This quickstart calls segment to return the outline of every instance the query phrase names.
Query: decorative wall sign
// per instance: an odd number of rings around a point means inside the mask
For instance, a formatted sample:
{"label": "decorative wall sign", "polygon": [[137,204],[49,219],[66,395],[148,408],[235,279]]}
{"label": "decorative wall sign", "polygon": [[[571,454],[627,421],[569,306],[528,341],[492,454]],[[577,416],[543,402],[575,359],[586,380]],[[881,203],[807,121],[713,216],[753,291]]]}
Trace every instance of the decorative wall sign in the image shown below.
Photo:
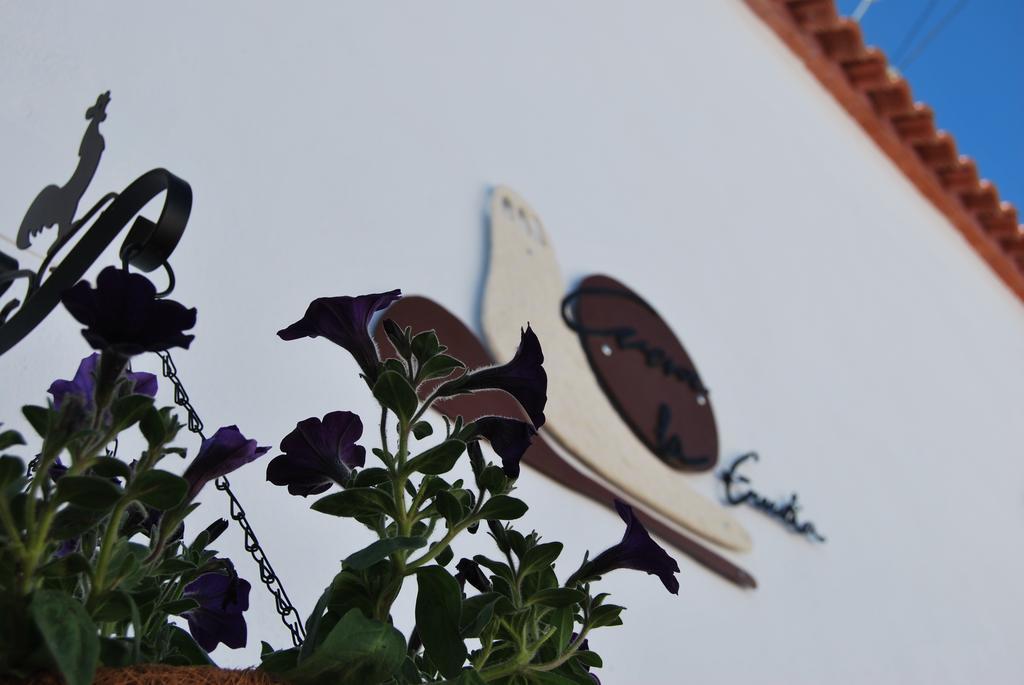
{"label": "decorative wall sign", "polygon": [[622,489],[635,501],[695,533],[731,549],[745,551],[752,545],[749,535],[723,507],[691,489],[683,475],[652,455],[610,404],[592,372],[576,335],[561,319],[561,305],[566,290],[549,237],[536,213],[519,197],[507,188],[496,188],[491,197],[491,252],[483,305],[483,329],[491,350],[500,361],[513,357],[521,323],[528,320],[543,343],[546,359],[551,369],[545,427],[562,446],[607,481]]}
{"label": "decorative wall sign", "polygon": [[797,493],[792,493],[788,500],[776,502],[761,495],[749,487],[750,479],[736,473],[739,466],[751,458],[756,462],[759,458],[755,451],[739,456],[729,468],[720,473],[720,477],[724,484],[726,500],[730,505],[748,504],[780,520],[795,532],[805,535],[815,541],[824,542],[825,538],[817,532],[812,522],[798,522],[799,506]]}
{"label": "decorative wall sign", "polygon": [[[413,330],[435,330],[442,343],[447,346],[453,355],[462,360],[471,368],[483,367],[495,363],[477,336],[461,321],[442,306],[424,297],[405,296],[387,310],[385,317],[393,319],[400,327],[411,326]],[[535,439],[523,458],[524,462],[552,480],[611,509],[616,494],[611,489],[564,459],[548,444],[542,431]],[[646,527],[660,536],[679,550],[713,572],[742,587],[756,587],[756,582],[750,574],[669,524],[650,514],[638,502],[630,502]],[[526,418],[517,402],[501,391],[484,391],[472,395],[456,396],[434,405],[450,418],[460,415],[470,421],[488,414]],[[384,358],[398,355],[379,324],[374,336]]]}
{"label": "decorative wall sign", "polygon": [[[0,296],[6,295],[15,281],[24,280],[25,288],[23,299],[11,299],[0,305],[0,354],[4,353],[31,332],[58,304],[63,291],[75,284],[124,228],[134,221],[120,249],[121,259],[144,272],[164,267],[173,281],[167,262],[186,226],[191,208],[192,193],[188,183],[164,169],[154,169],[142,175],[120,193],[108,193],[78,219],[74,218],[79,203],[95,172],[104,148],[104,141],[97,127],[105,119],[110,97],[109,91],[100,95],[86,113],[89,122],[79,150],[79,163],[68,182],[62,186],[50,185],[43,189],[30,206],[17,234],[18,248],[28,248],[36,236],[49,226],[57,226],[57,235],[38,270],[21,269],[15,257],[0,253]],[[146,203],[165,192],[164,206],[156,223],[138,215]],[[57,255],[84,228],[84,233],[60,262],[52,266]],[[98,212],[98,217],[90,226],[85,227]]]}
{"label": "decorative wall sign", "polygon": [[563,317],[567,325],[577,332],[591,367],[608,398],[639,439],[668,465],[682,470],[699,471],[712,469],[718,460],[718,436],[708,391],[689,356],[669,326],[649,304],[626,286],[608,276],[597,275],[588,277],[563,300]]}

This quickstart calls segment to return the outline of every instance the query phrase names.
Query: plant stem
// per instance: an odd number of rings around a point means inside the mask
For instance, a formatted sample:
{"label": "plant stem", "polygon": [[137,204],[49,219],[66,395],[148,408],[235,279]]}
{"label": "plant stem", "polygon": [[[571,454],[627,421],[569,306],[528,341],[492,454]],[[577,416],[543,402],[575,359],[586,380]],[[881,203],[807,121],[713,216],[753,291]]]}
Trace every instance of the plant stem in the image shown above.
{"label": "plant stem", "polygon": [[114,507],[100,546],[100,551],[94,576],[94,581],[88,604],[92,605],[97,597],[106,589],[104,585],[112,551],[117,541],[121,517],[129,502],[128,500],[121,500]]}
{"label": "plant stem", "polygon": [[531,670],[544,672],[556,669],[562,665],[578,652],[589,631],[589,627],[584,627],[581,631],[576,640],[571,643],[563,654],[554,660],[541,664],[530,666]]}

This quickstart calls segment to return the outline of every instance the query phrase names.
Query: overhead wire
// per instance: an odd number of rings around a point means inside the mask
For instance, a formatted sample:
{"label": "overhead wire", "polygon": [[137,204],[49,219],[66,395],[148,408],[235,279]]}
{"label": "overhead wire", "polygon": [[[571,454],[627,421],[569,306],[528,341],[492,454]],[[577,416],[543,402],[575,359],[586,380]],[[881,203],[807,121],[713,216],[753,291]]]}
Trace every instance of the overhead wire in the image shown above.
{"label": "overhead wire", "polygon": [[924,51],[966,6],[969,0],[959,0],[955,6],[940,19],[930,32],[924,37],[913,52],[901,62],[896,64],[899,69],[906,69],[923,54]]}
{"label": "overhead wire", "polygon": [[927,4],[923,10],[918,16],[914,23],[892,55],[892,62],[898,64],[925,25],[938,4],[938,0],[928,0]]}

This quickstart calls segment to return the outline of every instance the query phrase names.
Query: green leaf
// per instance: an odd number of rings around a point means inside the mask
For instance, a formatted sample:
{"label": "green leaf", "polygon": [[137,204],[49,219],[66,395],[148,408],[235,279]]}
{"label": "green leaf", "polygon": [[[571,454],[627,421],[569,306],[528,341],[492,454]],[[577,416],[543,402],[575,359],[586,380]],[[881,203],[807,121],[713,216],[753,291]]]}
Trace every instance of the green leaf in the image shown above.
{"label": "green leaf", "polygon": [[186,496],[190,485],[184,478],[163,470],[151,470],[139,474],[130,484],[127,491],[127,496],[155,509],[166,510],[173,508],[182,502]]}
{"label": "green leaf", "polygon": [[445,677],[452,678],[458,675],[467,657],[467,650],[460,633],[461,601],[461,590],[455,578],[440,566],[431,566],[417,570],[418,590],[415,611],[417,631],[423,642],[426,655]]}
{"label": "green leaf", "polygon": [[447,490],[440,490],[434,498],[434,504],[439,514],[443,517],[450,527],[462,520],[466,512],[460,500]]}
{"label": "green leaf", "polygon": [[8,455],[0,457],[0,488],[3,488],[19,479],[25,473],[25,466],[21,459]]}
{"label": "green leaf", "polygon": [[52,659],[68,685],[91,685],[99,657],[99,643],[95,626],[80,602],[57,590],[39,590],[32,597],[29,608],[30,614]]}
{"label": "green leaf", "polygon": [[81,535],[97,525],[105,518],[106,513],[102,510],[96,510],[70,505],[57,512],[49,538],[53,540],[67,540]]}
{"label": "green leaf", "polygon": [[450,545],[446,545],[442,551],[435,556],[435,562],[445,568],[451,562],[454,557],[454,552]]}
{"label": "green leaf", "polygon": [[196,570],[197,566],[193,563],[183,559],[173,557],[163,560],[154,572],[155,576],[178,576]]}
{"label": "green leaf", "polygon": [[405,362],[395,358],[390,358],[383,361],[383,369],[386,370],[393,371],[404,377],[408,375],[408,369]]}
{"label": "green leaf", "polygon": [[433,428],[427,421],[419,421],[413,425],[412,430],[414,436],[417,440],[421,440],[429,436],[433,433]]}
{"label": "green leaf", "polygon": [[460,440],[450,439],[410,459],[405,468],[410,472],[419,472],[430,475],[438,475],[446,473],[451,470],[466,448],[466,444]]}
{"label": "green leaf", "polygon": [[420,333],[413,337],[411,344],[412,353],[421,365],[431,358],[443,351],[436,334],[433,330],[429,330]]}
{"label": "green leaf", "polygon": [[528,603],[555,608],[561,608],[573,606],[583,602],[586,598],[586,594],[581,591],[569,588],[549,588],[538,592],[529,598]]}
{"label": "green leaf", "polygon": [[17,431],[11,430],[0,432],[0,450],[9,448],[9,447],[26,444],[22,436]]}
{"label": "green leaf", "polygon": [[512,570],[507,564],[498,561],[492,560],[482,555],[475,555],[472,560],[487,569],[493,574],[511,582],[514,581]]}
{"label": "green leaf", "polygon": [[296,669],[282,674],[282,680],[297,685],[363,685],[386,682],[398,671],[405,657],[405,640],[398,630],[382,622],[365,618],[358,609],[352,609],[343,616],[311,656],[300,663]]}
{"label": "green leaf", "polygon": [[195,600],[186,598],[164,603],[158,607],[158,611],[171,615],[179,615],[199,607],[199,603]]}
{"label": "green leaf", "polygon": [[177,626],[169,626],[171,632],[170,643],[179,653],[184,659],[186,665],[206,665],[213,666],[214,664],[208,655],[195,641],[189,633]]}
{"label": "green leaf", "polygon": [[107,478],[130,478],[131,471],[127,464],[116,458],[103,456],[96,459],[94,464],[91,469],[91,474]]}
{"label": "green leaf", "polygon": [[31,405],[22,406],[22,412],[29,423],[39,436],[45,438],[48,432],[51,413],[50,408]]}
{"label": "green leaf", "polygon": [[152,406],[140,419],[139,428],[150,448],[164,444],[165,440],[165,419],[162,411]]}
{"label": "green leaf", "polygon": [[353,488],[358,487],[369,487],[381,484],[389,480],[389,474],[387,470],[379,467],[367,467],[356,472],[350,484]]}
{"label": "green leaf", "polygon": [[408,550],[421,548],[426,545],[427,541],[424,537],[392,537],[379,540],[352,554],[343,561],[344,566],[357,570],[364,570],[399,550]]}
{"label": "green leaf", "polygon": [[298,659],[303,660],[309,657],[326,636],[321,634],[322,629],[326,634],[328,628],[333,628],[333,624],[327,624],[324,620],[326,611],[331,598],[333,585],[333,580],[331,585],[327,587],[320,597],[305,623],[306,638],[299,648]]}
{"label": "green leaf", "polygon": [[133,653],[133,640],[129,638],[120,638],[100,637],[100,662],[103,666],[112,667],[125,667],[134,664]]}
{"label": "green leaf", "polygon": [[130,542],[121,537],[115,545],[109,566],[108,577],[110,586],[120,586],[130,590],[145,574],[142,564],[149,551],[147,547],[137,543]]}
{"label": "green leaf", "polygon": [[553,647],[556,654],[561,654],[568,646],[573,636],[575,623],[575,610],[571,608],[561,608],[548,613],[545,619],[548,624],[556,627],[556,632],[549,642]]}
{"label": "green leaf", "polygon": [[57,483],[57,496],[60,501],[67,502],[80,507],[100,511],[104,511],[114,506],[123,493],[121,489],[108,479],[96,476],[70,476],[64,475]]}
{"label": "green leaf", "polygon": [[118,398],[111,404],[111,413],[113,421],[113,428],[118,431],[126,429],[141,419],[153,407],[153,398],[143,395],[133,395]]}
{"label": "green leaf", "polygon": [[603,661],[599,655],[595,652],[587,650],[581,650],[576,654],[576,658],[587,668],[599,668],[603,667]]}
{"label": "green leaf", "polygon": [[537,545],[527,550],[521,561],[519,573],[521,577],[525,577],[530,574],[550,567],[558,557],[562,551],[563,547],[562,543],[556,542]]}
{"label": "green leaf", "polygon": [[477,671],[473,669],[468,669],[461,672],[458,677],[444,681],[439,685],[486,685],[486,681],[484,681]]}
{"label": "green leaf", "polygon": [[129,594],[119,590],[115,590],[105,594],[101,602],[95,611],[93,611],[92,618],[99,623],[110,622],[116,622],[128,620],[132,617],[132,613],[134,602]]}
{"label": "green leaf", "polygon": [[430,359],[422,365],[419,371],[419,379],[423,381],[438,378],[445,378],[457,369],[464,368],[465,365],[457,359],[448,355],[440,354]]}
{"label": "green leaf", "polygon": [[375,488],[351,488],[323,497],[312,504],[311,508],[316,511],[336,516],[351,517],[370,515],[382,513],[392,515],[394,506],[392,498],[382,491]]}
{"label": "green leaf", "polygon": [[495,615],[496,606],[500,601],[509,602],[498,592],[488,592],[468,598],[463,602],[460,620],[460,633],[463,639],[480,636]]}
{"label": "green leaf", "polygon": [[[272,674],[278,674],[296,668],[298,660],[299,649],[295,647],[274,652],[272,648],[261,656],[260,670]],[[265,641],[263,644],[266,649],[270,647]]]}
{"label": "green leaf", "polygon": [[91,566],[89,562],[81,553],[75,552],[49,562],[39,568],[38,572],[40,576],[51,578],[65,578],[75,576],[79,574],[91,572]]}
{"label": "green leaf", "polygon": [[406,359],[411,358],[411,345],[408,328],[404,332],[392,319],[388,318],[383,321],[383,328],[388,338],[399,355]]}
{"label": "green leaf", "polygon": [[501,468],[492,464],[488,464],[483,470],[478,479],[478,484],[489,493],[497,495],[503,494],[510,491],[511,479],[507,478]]}
{"label": "green leaf", "polygon": [[418,407],[418,401],[415,391],[404,376],[394,371],[387,370],[380,375],[373,388],[373,395],[381,405],[394,412],[403,425],[407,425]]}
{"label": "green leaf", "polygon": [[478,515],[480,519],[491,520],[510,520],[517,519],[523,516],[528,509],[527,505],[520,500],[506,495],[496,495],[484,503]]}
{"label": "green leaf", "polygon": [[620,614],[625,608],[621,606],[613,605],[603,605],[593,610],[590,617],[590,624],[591,628],[596,628],[606,626],[612,626],[621,624]]}

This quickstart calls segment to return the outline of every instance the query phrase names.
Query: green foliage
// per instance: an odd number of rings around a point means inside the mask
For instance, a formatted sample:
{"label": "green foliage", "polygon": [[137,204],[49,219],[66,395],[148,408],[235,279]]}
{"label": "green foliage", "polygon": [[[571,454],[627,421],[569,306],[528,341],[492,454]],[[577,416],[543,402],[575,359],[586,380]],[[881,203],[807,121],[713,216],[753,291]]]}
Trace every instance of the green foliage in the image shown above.
{"label": "green foliage", "polygon": [[317,649],[304,659],[298,661],[295,667],[281,674],[282,679],[297,685],[360,685],[386,682],[397,673],[405,656],[406,644],[400,632],[386,623],[365,618],[358,609],[351,609],[330,630]]}
{"label": "green foliage", "polygon": [[[604,604],[604,596],[592,596],[588,585],[561,585],[554,570],[564,546],[557,542],[542,542],[536,533],[523,535],[503,522],[523,518],[529,507],[510,493],[515,485],[498,464],[489,464],[480,449],[476,427],[457,416],[431,443],[414,450],[414,441],[427,441],[435,432],[422,418],[435,399],[430,390],[443,378],[465,366],[447,353],[434,331],[412,332],[385,318],[382,329],[399,356],[382,362],[372,392],[383,410],[380,429],[382,444],[370,450],[381,462],[359,470],[336,491],[319,498],[311,507],[318,512],[359,521],[375,533],[377,539],[347,557],[306,623],[307,637],[300,649],[264,650],[262,668],[283,679],[303,685],[335,683],[420,683],[472,685],[487,683],[593,683],[587,670],[601,666],[600,657],[582,648],[591,629],[617,623],[622,608]],[[415,576],[415,628],[408,645],[392,627],[392,606],[409,578]],[[458,536],[474,531],[485,522],[498,551],[496,558],[480,555],[453,564]],[[473,472],[472,483],[444,478],[466,458]]]}
{"label": "green foliage", "polygon": [[398,537],[385,537],[352,554],[343,561],[344,566],[357,570],[364,570],[399,551],[407,551],[421,548],[426,545],[426,539],[422,537],[400,536]]}
{"label": "green foliage", "polygon": [[440,673],[447,677],[455,677],[460,671],[467,657],[467,649],[460,633],[460,620],[462,609],[462,593],[457,580],[439,565],[419,569],[417,576],[418,589],[416,607],[416,625],[425,650],[426,657],[435,665]]}
{"label": "green foliage", "polygon": [[49,656],[57,666],[68,685],[90,685],[99,657],[99,641],[94,623],[80,602],[56,590],[38,590],[29,603],[29,612],[35,627],[41,636]]}
{"label": "green foliage", "polygon": [[[211,664],[207,654],[188,633],[170,623],[169,618],[197,608],[197,600],[183,596],[185,586],[206,573],[223,572],[228,563],[207,547],[224,529],[219,523],[200,533],[189,546],[180,537],[180,523],[196,505],[186,502],[189,485],[185,479],[156,467],[164,457],[184,452],[171,444],[182,426],[171,408],[156,409],[150,397],[132,394],[133,386],[123,375],[126,359],[116,356],[99,361],[110,374],[95,373],[93,396],[65,395],[60,408],[27,405],[22,412],[42,441],[26,452],[38,457],[31,470],[22,456],[0,455],[0,679],[25,676],[40,670],[56,671],[68,685],[90,685],[97,665],[120,666],[139,663]],[[131,463],[116,454],[116,445],[129,429],[140,431],[146,447]],[[26,443],[17,432],[0,431],[0,450],[13,451]]]}

